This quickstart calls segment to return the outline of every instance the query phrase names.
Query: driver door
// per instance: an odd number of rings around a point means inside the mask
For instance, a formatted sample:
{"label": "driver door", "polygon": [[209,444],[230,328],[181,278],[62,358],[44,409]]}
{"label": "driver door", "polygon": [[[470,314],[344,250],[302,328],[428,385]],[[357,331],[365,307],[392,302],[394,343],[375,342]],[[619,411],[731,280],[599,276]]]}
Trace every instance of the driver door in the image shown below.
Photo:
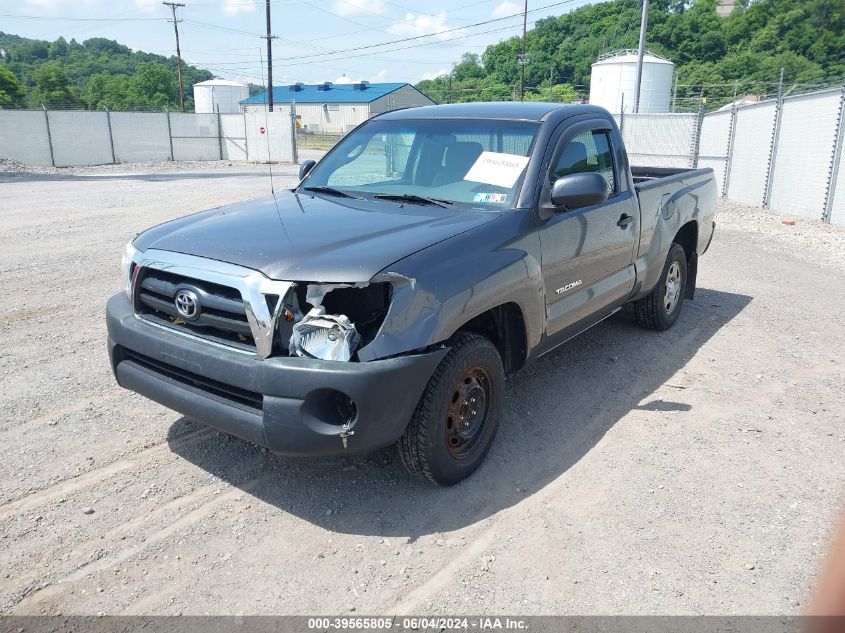
{"label": "driver door", "polygon": [[[635,241],[639,233],[639,211],[625,179],[620,178],[619,161],[613,144],[614,132],[607,121],[595,120],[573,125],[569,123],[557,143],[546,173],[541,195],[541,223],[539,231],[542,255],[548,335],[556,342],[570,337],[614,311],[626,299],[634,284],[633,254]],[[609,198],[600,204],[574,209],[555,207],[551,201],[551,186],[557,178],[571,173],[598,172],[607,180]]]}

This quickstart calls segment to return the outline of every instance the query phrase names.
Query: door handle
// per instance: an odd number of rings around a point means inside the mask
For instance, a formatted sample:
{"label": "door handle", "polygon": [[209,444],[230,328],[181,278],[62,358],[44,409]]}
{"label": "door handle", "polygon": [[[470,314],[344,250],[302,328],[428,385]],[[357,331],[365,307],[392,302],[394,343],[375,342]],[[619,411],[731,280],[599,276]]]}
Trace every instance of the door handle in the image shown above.
{"label": "door handle", "polygon": [[628,215],[623,213],[618,220],[617,224],[620,228],[625,229],[634,220],[633,216]]}

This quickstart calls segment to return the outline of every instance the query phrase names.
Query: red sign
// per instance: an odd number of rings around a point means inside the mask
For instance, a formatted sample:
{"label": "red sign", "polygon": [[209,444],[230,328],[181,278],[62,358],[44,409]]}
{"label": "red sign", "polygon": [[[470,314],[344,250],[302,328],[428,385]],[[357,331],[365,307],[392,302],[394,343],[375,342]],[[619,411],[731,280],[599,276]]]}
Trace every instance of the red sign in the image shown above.
{"label": "red sign", "polygon": [[265,134],[265,128],[260,126],[259,131],[261,134]]}

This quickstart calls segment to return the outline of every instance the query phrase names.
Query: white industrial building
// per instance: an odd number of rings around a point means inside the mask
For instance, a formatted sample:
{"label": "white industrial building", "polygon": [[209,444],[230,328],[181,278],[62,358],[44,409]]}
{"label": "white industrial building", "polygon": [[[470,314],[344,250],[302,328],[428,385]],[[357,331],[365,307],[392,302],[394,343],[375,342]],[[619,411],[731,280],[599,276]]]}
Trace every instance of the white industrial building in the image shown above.
{"label": "white industrial building", "polygon": [[[292,102],[296,112],[297,126],[302,129],[317,133],[342,134],[378,113],[402,108],[432,105],[434,101],[408,83],[371,83],[362,81],[348,84],[325,83],[310,85],[300,83],[273,88],[274,111],[289,113]],[[246,113],[267,108],[266,91],[239,102]]]}
{"label": "white industrial building", "polygon": [[[622,112],[623,102],[626,113],[633,112],[634,108],[638,54],[636,50],[624,50],[605,55],[592,65],[589,103],[601,106],[615,114]],[[674,72],[674,63],[647,52],[643,59],[643,64],[639,108],[639,113],[669,112]]]}
{"label": "white industrial building", "polygon": [[237,113],[241,112],[240,102],[249,96],[249,89],[247,85],[239,82],[215,78],[194,84],[193,88],[195,109],[195,113]]}

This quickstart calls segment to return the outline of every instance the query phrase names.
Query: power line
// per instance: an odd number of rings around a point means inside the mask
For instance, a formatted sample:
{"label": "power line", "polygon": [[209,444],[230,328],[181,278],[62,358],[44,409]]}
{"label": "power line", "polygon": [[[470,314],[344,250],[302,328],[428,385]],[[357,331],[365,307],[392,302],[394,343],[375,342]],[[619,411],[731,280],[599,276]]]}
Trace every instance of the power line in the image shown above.
{"label": "power line", "polygon": [[[466,29],[511,19],[515,17],[524,17],[524,12],[495,18],[460,27],[453,27],[432,33],[409,37],[391,41],[368,45],[354,47],[343,49],[338,49],[324,53],[319,53],[283,58],[279,58],[283,61],[289,61],[302,60],[323,55],[331,55],[388,46],[394,44],[434,37],[439,37],[447,33],[458,31],[462,31]],[[577,0],[564,0],[526,11],[532,13],[567,4],[571,4]]]}
{"label": "power line", "polygon": [[172,11],[172,20],[167,20],[173,22],[176,40],[177,62],[180,102],[180,111],[185,112],[184,101],[184,90],[182,70],[182,63],[179,38],[178,23],[179,21],[176,16],[176,7],[185,7],[185,3],[169,2],[161,2],[165,6],[169,6]]}
{"label": "power line", "polygon": [[45,20],[57,21],[96,22],[110,22],[133,21],[162,21],[167,18],[132,18],[126,17],[122,18],[118,17],[106,18],[81,18],[65,17],[43,16],[24,15],[14,14],[0,14],[0,17],[20,19]]}
{"label": "power line", "polygon": [[[433,42],[425,42],[417,44],[378,51],[374,53],[362,53],[355,56],[357,57],[369,57],[380,54],[433,45],[433,44],[442,45],[445,43],[492,33],[504,31],[518,27],[520,25],[509,25],[509,26],[473,33]],[[345,56],[318,60],[316,61],[333,61],[349,58]],[[278,65],[282,66],[296,66],[302,62],[297,61]],[[533,26],[534,22],[529,24]]]}

